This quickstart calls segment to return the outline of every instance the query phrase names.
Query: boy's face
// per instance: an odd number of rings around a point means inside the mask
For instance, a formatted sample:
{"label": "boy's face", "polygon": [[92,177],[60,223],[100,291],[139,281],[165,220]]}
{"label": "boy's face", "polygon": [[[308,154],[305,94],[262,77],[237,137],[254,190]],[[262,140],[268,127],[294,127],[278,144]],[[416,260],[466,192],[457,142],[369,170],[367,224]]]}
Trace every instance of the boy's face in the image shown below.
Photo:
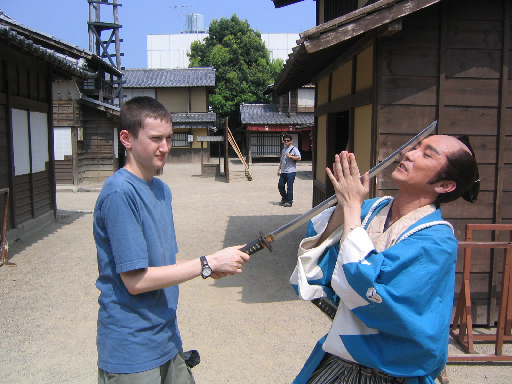
{"label": "boy's face", "polygon": [[[153,176],[156,171],[164,166],[171,147],[171,140],[173,132],[172,127],[172,123],[150,118],[147,118],[139,131],[137,139],[126,131],[121,131],[121,139],[126,148],[129,153],[128,161],[125,167],[126,169],[147,181],[151,181]],[[123,141],[123,134],[125,138]]]}

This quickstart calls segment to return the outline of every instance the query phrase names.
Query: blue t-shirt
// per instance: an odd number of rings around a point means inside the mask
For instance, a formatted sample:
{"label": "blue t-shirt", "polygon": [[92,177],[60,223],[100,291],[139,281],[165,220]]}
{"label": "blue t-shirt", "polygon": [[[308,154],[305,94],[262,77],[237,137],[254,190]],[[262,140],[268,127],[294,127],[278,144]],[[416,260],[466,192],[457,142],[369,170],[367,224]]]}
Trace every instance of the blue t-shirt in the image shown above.
{"label": "blue t-shirt", "polygon": [[176,311],[178,300],[178,285],[136,295],[130,294],[122,281],[120,273],[138,269],[175,264],[178,250],[175,233],[171,203],[172,197],[169,187],[160,180],[155,178],[149,183],[124,169],[120,169],[106,180],[100,193],[95,207],[93,231],[97,249],[99,276],[95,285],[100,291],[97,335],[98,367],[105,371],[113,373],[134,373],[156,368],[174,357],[183,346],[177,325]]}

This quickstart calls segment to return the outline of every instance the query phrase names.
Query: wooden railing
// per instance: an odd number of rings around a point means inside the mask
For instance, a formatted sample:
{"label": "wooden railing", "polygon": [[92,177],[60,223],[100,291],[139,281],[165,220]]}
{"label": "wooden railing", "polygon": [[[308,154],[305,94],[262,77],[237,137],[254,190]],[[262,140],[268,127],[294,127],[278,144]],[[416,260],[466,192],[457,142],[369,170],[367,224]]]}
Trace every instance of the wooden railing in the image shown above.
{"label": "wooden railing", "polygon": [[[459,247],[464,249],[463,279],[453,322],[450,331],[451,336],[456,340],[466,353],[462,355],[449,355],[448,362],[479,362],[502,361],[512,361],[512,355],[503,354],[503,343],[512,341],[511,327],[512,323],[512,224],[466,224],[466,242],[459,242]],[[505,250],[502,275],[501,292],[498,308],[498,316],[495,334],[474,334],[473,327],[470,287],[471,257],[473,248],[501,249]],[[473,241],[473,231],[480,231],[509,232],[509,241],[495,241],[483,242]],[[491,343],[495,344],[494,354],[480,354],[476,352],[474,346],[474,342]]]}

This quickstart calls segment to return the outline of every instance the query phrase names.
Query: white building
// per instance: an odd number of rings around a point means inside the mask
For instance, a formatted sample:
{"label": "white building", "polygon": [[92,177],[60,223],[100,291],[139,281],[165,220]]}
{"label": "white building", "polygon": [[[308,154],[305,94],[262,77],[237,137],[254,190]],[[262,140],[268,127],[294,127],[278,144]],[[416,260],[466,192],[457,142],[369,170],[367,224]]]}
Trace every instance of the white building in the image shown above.
{"label": "white building", "polygon": [[[190,51],[190,46],[192,42],[198,40],[202,41],[209,33],[181,33],[183,34],[151,35],[147,35],[147,65],[148,69],[162,69],[187,68],[189,64],[189,59],[186,53]],[[288,59],[288,55],[292,52],[292,48],[296,46],[300,35],[297,33],[261,33],[261,37],[270,53],[270,59],[282,58],[284,62]]]}

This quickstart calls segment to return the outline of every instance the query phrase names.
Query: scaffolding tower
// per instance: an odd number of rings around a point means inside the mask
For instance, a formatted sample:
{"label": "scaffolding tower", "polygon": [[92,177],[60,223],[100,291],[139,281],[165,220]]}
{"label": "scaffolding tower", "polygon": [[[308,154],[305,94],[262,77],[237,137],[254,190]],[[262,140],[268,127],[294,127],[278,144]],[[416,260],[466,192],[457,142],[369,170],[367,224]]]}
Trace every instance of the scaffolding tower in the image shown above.
{"label": "scaffolding tower", "polygon": [[[122,26],[119,22],[118,11],[118,7],[123,6],[115,0],[87,0],[89,4],[89,19],[88,23],[89,39],[89,50],[101,58],[106,59],[111,66],[116,67],[120,72],[123,68],[121,66],[121,57],[125,55],[120,51],[120,44],[122,41],[120,38],[119,31]],[[115,97],[119,102],[120,106],[122,103],[122,87],[123,83],[122,78],[112,79],[115,89]],[[101,21],[100,14],[100,9],[102,5],[108,6],[112,6],[112,18],[109,22]],[[106,32],[104,36],[111,33],[105,41],[102,37],[102,32]],[[112,54],[112,45],[114,50]],[[115,57],[115,63],[113,59]]]}

